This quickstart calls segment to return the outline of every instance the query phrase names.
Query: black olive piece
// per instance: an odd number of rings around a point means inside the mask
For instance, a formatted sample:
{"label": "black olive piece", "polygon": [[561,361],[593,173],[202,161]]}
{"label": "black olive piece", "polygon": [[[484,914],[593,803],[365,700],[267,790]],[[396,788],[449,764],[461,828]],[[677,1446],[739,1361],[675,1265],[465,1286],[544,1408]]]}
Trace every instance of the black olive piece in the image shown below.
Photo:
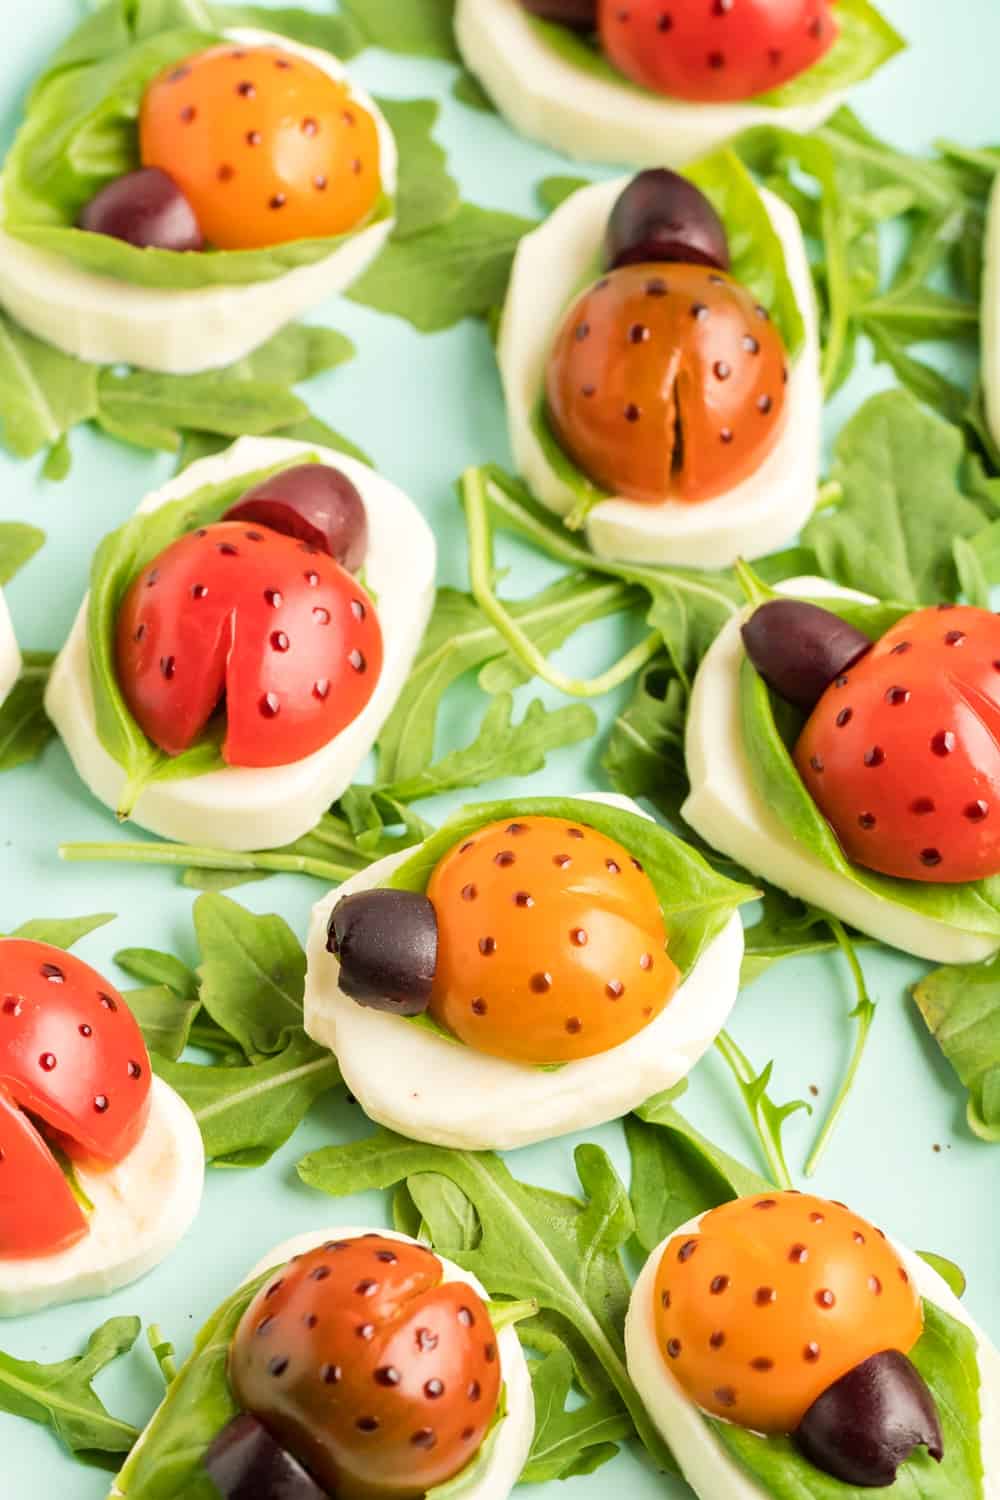
{"label": "black olive piece", "polygon": [[329,555],[350,572],[356,573],[364,563],[368,545],[368,520],[363,501],[354,483],[337,468],[321,464],[304,464],[280,471],[251,489],[225,513],[223,520],[263,526],[294,538]]}
{"label": "black olive piece", "polygon": [[759,674],[780,697],[807,713],[811,712],[829,685],[858,662],[873,647],[870,639],[834,614],[813,604],[793,599],[776,599],[760,605],[743,625],[742,636],[747,655]]}
{"label": "black olive piece", "polygon": [[143,168],[108,182],[81,211],[79,223],[83,230],[116,238],[140,248],[156,248],[179,252],[196,252],[203,249],[204,241],[194,209],[182,191],[168,174],[157,168]]}
{"label": "black olive piece", "polygon": [[598,0],[520,0],[524,9],[541,19],[581,31],[596,31],[598,24]]}
{"label": "black olive piece", "polygon": [[694,184],[678,173],[667,169],[649,169],[638,174],[618,198],[610,216],[605,236],[604,263],[608,270],[630,264],[653,262],[678,262],[702,265],[724,271],[729,269],[730,257],[726,231],[712,204]]}
{"label": "black olive piece", "polygon": [[793,1437],[804,1456],[819,1469],[844,1483],[863,1488],[886,1488],[895,1482],[899,1468],[923,1445],[938,1464],[944,1456],[944,1442],[936,1403],[924,1380],[910,1360],[899,1351],[889,1350],[872,1356],[839,1379],[812,1404]]}
{"label": "black olive piece", "polygon": [[417,1016],[427,1010],[437,966],[438,932],[435,908],[424,894],[408,891],[385,888],[359,892],[342,898],[333,910],[328,927],[328,950],[340,960],[340,990],[363,1006],[403,1016]]}
{"label": "black olive piece", "polygon": [[223,1500],[328,1500],[327,1492],[320,1487],[294,1457],[281,1447],[270,1434],[252,1415],[245,1413],[234,1418],[212,1443],[203,1460],[205,1470]]}

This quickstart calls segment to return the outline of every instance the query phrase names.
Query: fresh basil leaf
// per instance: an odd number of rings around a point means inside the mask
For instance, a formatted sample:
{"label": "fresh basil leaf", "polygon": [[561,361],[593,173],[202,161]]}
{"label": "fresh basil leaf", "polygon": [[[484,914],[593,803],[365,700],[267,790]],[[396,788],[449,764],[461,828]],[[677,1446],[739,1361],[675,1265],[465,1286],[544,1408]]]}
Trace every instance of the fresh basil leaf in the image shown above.
{"label": "fresh basil leaf", "polygon": [[45,541],[45,533],[35,526],[19,522],[0,522],[0,586],[10,582],[41,548]]}
{"label": "fresh basil leaf", "polygon": [[459,209],[460,197],[458,184],[448,172],[446,153],[432,136],[440,112],[439,105],[433,100],[397,100],[381,98],[378,103],[392,130],[400,153],[400,170],[396,201],[396,222],[393,233],[394,240],[404,240],[451,220]]}
{"label": "fresh basil leaf", "polygon": [[97,410],[97,368],[67,355],[36,338],[0,312],[0,423],[6,445],[18,457],[30,457],[47,446],[56,447],[76,424],[94,418]]}
{"label": "fresh basil leaf", "polygon": [[293,1034],[283,1051],[253,1066],[206,1066],[154,1057],[154,1069],[188,1103],[201,1129],[207,1159],[217,1167],[251,1168],[265,1164],[293,1134],[314,1102],[341,1082],[334,1056],[300,1031]]}
{"label": "fresh basil leaf", "polygon": [[0,772],[9,771],[20,765],[37,759],[56,732],[45,711],[44,697],[53,658],[50,653],[23,653],[21,674],[0,708]]}
{"label": "fresh basil leaf", "polygon": [[115,914],[101,913],[96,915],[71,918],[40,918],[27,921],[7,936],[23,940],[45,943],[52,946],[68,950],[88,935],[115,920]]}
{"label": "fresh basil leaf", "polygon": [[276,915],[257,915],[222,895],[205,894],[195,902],[193,915],[202,961],[199,970],[201,1002],[207,1014],[253,1058],[282,1052],[302,1024],[306,960],[301,945],[284,919]]}
{"label": "fresh basil leaf", "polygon": [[340,0],[341,8],[352,20],[369,45],[400,54],[458,62],[459,57],[452,29],[454,0],[407,0],[405,7],[400,7],[397,0]]}
{"label": "fresh basil leaf", "polygon": [[575,1333],[627,1409],[640,1438],[659,1467],[676,1471],[672,1456],[645,1411],[624,1366],[623,1327],[630,1289],[618,1249],[631,1223],[624,1192],[604,1154],[595,1147],[578,1148],[576,1162],[594,1197],[589,1203],[516,1180],[496,1154],[457,1151],[416,1143],[383,1130],[364,1140],[315,1152],[298,1163],[303,1182],[335,1197],[390,1187],[429,1171],[449,1177],[476,1209],[483,1232],[476,1248],[454,1252],[456,1262],[479,1277],[492,1296],[537,1300],[541,1308]]}
{"label": "fresh basil leaf", "polygon": [[388,884],[396,889],[423,890],[440,859],[463,838],[492,822],[530,815],[560,819],[594,829],[619,842],[643,866],[657,893],[669,935],[671,956],[683,975],[688,974],[705,948],[722,929],[741,904],[754,898],[755,891],[719,876],[696,851],[651,820],[620,808],[570,797],[534,797],[483,803],[466,807],[452,817],[389,877]]}
{"label": "fresh basil leaf", "polygon": [[132,1013],[139,1025],[149,1052],[175,1062],[182,1054],[190,1039],[191,1028],[200,1008],[198,998],[186,998],[164,984],[156,984],[125,992],[125,998]]}
{"label": "fresh basil leaf", "polygon": [[1000,1142],[1000,971],[1000,963],[993,959],[981,964],[938,967],[915,985],[912,993],[926,1025],[969,1094],[968,1121],[974,1132],[987,1141]]}
{"label": "fresh basil leaf", "polygon": [[[944,1437],[944,1461],[938,1465],[922,1447],[916,1450],[884,1493],[905,1500],[951,1500],[960,1493],[962,1500],[983,1500],[983,1456],[980,1442],[981,1378],[976,1337],[970,1329],[927,1300],[924,1304],[924,1333],[909,1356],[927,1384],[936,1403]],[[791,1437],[759,1435],[737,1425],[706,1418],[705,1422],[727,1451],[773,1500],[800,1500],[807,1495],[813,1500],[864,1500],[871,1492],[844,1483],[815,1468],[799,1451]]]}
{"label": "fresh basil leaf", "polygon": [[574,1363],[566,1348],[557,1348],[543,1359],[532,1364],[531,1372],[535,1409],[535,1433],[531,1453],[520,1480],[522,1484],[562,1480],[592,1472],[618,1454],[618,1444],[632,1436],[632,1422],[617,1397],[609,1392],[588,1399],[582,1404],[567,1410],[567,1402],[573,1387]]}
{"label": "fresh basil leaf", "polygon": [[108,1320],[90,1336],[84,1354],[51,1364],[22,1361],[0,1351],[0,1411],[51,1428],[78,1461],[104,1468],[116,1469],[121,1454],[129,1452],[138,1437],[137,1429],[111,1415],[93,1389],[92,1380],[114,1361],[132,1349],[142,1329],[139,1318],[119,1317]]}

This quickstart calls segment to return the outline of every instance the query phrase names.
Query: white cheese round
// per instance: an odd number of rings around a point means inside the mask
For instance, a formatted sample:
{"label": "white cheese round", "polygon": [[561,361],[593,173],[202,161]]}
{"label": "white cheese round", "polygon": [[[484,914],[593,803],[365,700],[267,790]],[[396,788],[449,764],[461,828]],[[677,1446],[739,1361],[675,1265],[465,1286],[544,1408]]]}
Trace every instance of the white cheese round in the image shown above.
{"label": "white cheese round", "polygon": [[[360,1006],[338,988],[339,963],[326,949],[328,921],[341,897],[380,885],[413,851],[386,858],[330,893],[314,908],[307,947],[305,1026],[312,1038],[334,1051],[346,1084],[369,1118],[414,1140],[466,1150],[509,1150],[617,1119],[651,1096],[678,1083],[709,1048],[726,1023],[737,996],[744,945],[742,924],[737,913],[707,948],[664,1010],[635,1036],[612,1050],[549,1070],[492,1056],[453,1042],[400,1017]],[[641,813],[629,799],[607,795],[592,799]]]}
{"label": "white cheese round", "polygon": [[[359,490],[369,518],[369,549],[365,564],[365,579],[376,598],[384,645],[383,667],[375,691],[360,715],[325,746],[304,759],[285,766],[259,769],[228,767],[197,777],[151,784],[140,796],[132,816],[136,823],[171,840],[238,851],[279,847],[309,832],[349,786],[376,739],[407,678],[433,606],[436,557],[434,536],[413,501],[399,488],[358,460],[316,445],[275,438],[243,438],[224,452],[193,464],[142,503],[144,513],[210,485],[310,455],[343,471]],[[126,781],[124,770],[106,751],[98,738],[89,670],[86,598],[50,676],[45,708],[62,737],[81,778],[99,800],[115,810]]]}
{"label": "white cheese round", "polygon": [[[342,290],[359,277],[385,245],[395,222],[389,218],[359,230],[322,260],[290,271],[275,279],[242,286],[212,286],[194,289],[145,287],[86,270],[62,256],[35,247],[0,230],[0,304],[29,332],[71,355],[96,364],[129,364],[142,369],[174,374],[188,374],[226,366],[246,356],[297,317]],[[331,54],[265,31],[237,27],[224,32],[227,39],[245,46],[276,46],[299,55],[338,81],[350,78],[344,66]],[[392,131],[369,93],[350,81],[352,98],[373,116],[378,130],[383,191],[391,195],[397,190],[398,154]]]}
{"label": "white cheese round", "polygon": [[4,701],[19,677],[22,663],[12,621],[4,597],[2,589],[0,589],[0,706]]}
{"label": "white cheese round", "polygon": [[[534,1436],[535,1416],[532,1387],[527,1363],[514,1326],[509,1326],[496,1335],[502,1380],[506,1390],[507,1412],[484,1473],[460,1492],[461,1500],[506,1500],[518,1481],[529,1456]],[[284,1266],[296,1255],[306,1254],[328,1241],[357,1238],[372,1232],[372,1227],[334,1226],[326,1229],[305,1233],[288,1240],[262,1259],[244,1279],[244,1285],[263,1275],[267,1270]],[[472,1287],[485,1302],[490,1301],[485,1289],[476,1277],[439,1254],[444,1283],[460,1281]],[[389,1239],[418,1244],[409,1236],[388,1229],[377,1229],[378,1233]],[[140,1438],[132,1454],[145,1442],[156,1419],[155,1415]],[[116,1483],[111,1492],[111,1500],[126,1494]]]}
{"label": "white cheese round", "polygon": [[[724,1447],[667,1366],[656,1340],[654,1301],[656,1279],[662,1255],[673,1234],[651,1254],[635,1286],[626,1325],[626,1348],[629,1373],[656,1427],[670,1447],[688,1483],[701,1500],[768,1500],[772,1492],[765,1489],[743,1469]],[[915,1254],[892,1242],[920,1295],[969,1328],[978,1340],[982,1412],[980,1436],[985,1473],[984,1500],[1000,1500],[1000,1354],[937,1272]],[[676,1235],[695,1232],[701,1223],[701,1215],[675,1230]]]}
{"label": "white cheese round", "polygon": [[[726,568],[739,557],[758,558],[786,544],[804,524],[814,507],[818,483],[823,402],[817,311],[804,239],[795,213],[772,193],[762,189],[761,195],[784,250],[787,269],[805,324],[805,341],[790,372],[784,424],[780,439],[757,471],[733,489],[697,505],[674,501],[652,506],[616,496],[592,507],[586,521],[587,540],[596,555],[610,560],[701,568]],[[578,190],[520,243],[514,262],[497,348],[515,466],[537,498],[556,514],[565,515],[577,504],[577,496],[551,466],[533,427],[551,349],[566,311],[593,266],[615,202],[630,180],[625,178]]]}
{"label": "white cheese round", "polygon": [[983,394],[988,425],[994,440],[1000,445],[1000,177],[994,183],[990,198],[984,249],[984,269],[982,289],[982,329],[981,338]]}
{"label": "white cheese round", "polygon": [[[728,621],[701,662],[690,697],[685,747],[691,791],[682,809],[682,817],[712,846],[791,894],[830,913],[868,935],[911,954],[939,963],[973,963],[988,957],[1000,946],[994,938],[927,917],[879,896],[834,871],[792,835],[755,784],[743,738],[740,707],[740,672],[744,654],[740,632],[748,610]],[[869,597],[816,578],[797,578],[780,584],[780,592],[813,598],[838,597],[874,602]]]}
{"label": "white cheese round", "polygon": [[205,1170],[204,1149],[198,1124],[184,1100],[160,1078],[153,1078],[149,1122],[135,1147],[123,1161],[107,1170],[75,1166],[79,1184],[94,1206],[87,1235],[68,1249],[54,1255],[4,1261],[0,1285],[0,1317],[23,1316],[51,1305],[106,1296],[146,1275],[175,1249],[195,1220],[201,1203]]}
{"label": "white cheese round", "polygon": [[755,126],[768,125],[806,134],[825,122],[843,102],[844,94],[836,91],[810,103],[788,108],[772,108],[751,102],[715,104],[677,100],[586,71],[551,48],[532,25],[519,0],[457,0],[454,32],[464,60],[501,112],[517,131],[562,153],[583,160],[633,166],[679,166]]}

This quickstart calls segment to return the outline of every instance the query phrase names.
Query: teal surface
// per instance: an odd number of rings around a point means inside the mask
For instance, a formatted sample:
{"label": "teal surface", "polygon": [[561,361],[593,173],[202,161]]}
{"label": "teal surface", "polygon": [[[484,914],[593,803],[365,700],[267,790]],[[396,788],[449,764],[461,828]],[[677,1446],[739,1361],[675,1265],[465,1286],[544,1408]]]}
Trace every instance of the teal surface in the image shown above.
{"label": "teal surface", "polygon": [[[864,965],[880,1007],[865,1066],[849,1110],[815,1184],[820,1192],[846,1200],[910,1244],[954,1257],[969,1273],[968,1309],[1000,1334],[997,1228],[1000,1151],[975,1141],[965,1128],[960,1090],[928,1039],[906,991],[923,966],[896,954],[865,952]],[[470,323],[433,338],[347,303],[327,306],[317,315],[357,339],[359,359],[311,387],[310,398],[325,418],[370,452],[384,471],[411,492],[434,524],[441,544],[441,581],[465,585],[464,536],[451,484],[466,464],[508,457],[501,398],[486,329]],[[325,1225],[384,1221],[381,1198],[332,1203],[298,1184],[293,1164],[307,1150],[361,1133],[367,1128],[356,1105],[321,1104],[286,1150],[264,1170],[212,1173],[201,1218],[181,1250],[146,1280],[105,1302],[68,1307],[0,1326],[0,1349],[46,1362],[76,1352],[91,1329],[111,1314],[134,1313],[162,1325],[184,1354],[205,1317],[260,1255],[288,1235]],[[100,968],[118,947],[150,944],[191,956],[190,893],[167,870],[60,865],[57,843],[112,836],[110,814],[89,797],[57,743],[40,763],[0,779],[0,932],[34,916],[114,911],[118,920],[77,950]],[[73,438],[74,472],[62,486],[41,483],[36,466],[0,458],[0,519],[32,520],[50,533],[46,549],[7,592],[21,641],[32,648],[58,647],[82,595],[93,545],[171,471],[171,460],[146,457],[84,431]],[[942,134],[975,145],[1000,137],[994,60],[1000,53],[1000,9],[994,0],[882,0],[883,8],[912,42],[912,50],[855,95],[865,121],[901,145],[918,149]],[[838,960],[788,962],[741,996],[732,1031],[759,1066],[774,1056],[776,1098],[817,1095],[819,1109],[829,1102],[850,1051],[852,990]],[[436,96],[443,100],[441,134],[467,197],[493,206],[532,213],[536,180],[567,167],[563,159],[518,140],[498,118],[468,110],[450,98],[452,69],[369,52],[355,66],[364,84],[401,97]],[[0,77],[0,135],[10,136],[26,85],[80,15],[74,0],[6,0]],[[107,1493],[104,1475],[72,1465],[46,1431],[0,1416],[0,1497],[57,1495],[95,1500]],[[713,1056],[696,1071],[686,1107],[693,1121],[731,1150],[753,1161],[753,1148],[729,1078]],[[538,1500],[596,1500],[613,1490],[625,1500],[684,1495],[686,1487],[653,1474],[636,1452],[625,1452],[608,1470],[537,1491]],[[141,1421],[158,1386],[153,1358],[139,1354],[99,1383],[114,1411]],[[312,881],[284,876],[235,893],[254,910],[279,910],[303,933],[310,904],[322,893]],[[530,786],[534,793],[599,786],[599,741],[559,755]],[[573,1190],[572,1138],[517,1153],[511,1164],[519,1176]],[[600,624],[562,655],[566,664],[588,672],[615,655],[614,626]],[[867,392],[889,381],[864,365],[830,412],[831,432]],[[513,587],[527,593],[547,576],[540,560],[510,550]],[[790,1162],[797,1178],[816,1125],[796,1115],[787,1132]],[[463,717],[481,708],[471,696],[454,704],[441,733],[457,743],[466,738]],[[621,1132],[616,1125],[594,1133],[627,1171]],[[600,704],[605,727],[618,704]],[[511,795],[509,782],[489,794]]]}

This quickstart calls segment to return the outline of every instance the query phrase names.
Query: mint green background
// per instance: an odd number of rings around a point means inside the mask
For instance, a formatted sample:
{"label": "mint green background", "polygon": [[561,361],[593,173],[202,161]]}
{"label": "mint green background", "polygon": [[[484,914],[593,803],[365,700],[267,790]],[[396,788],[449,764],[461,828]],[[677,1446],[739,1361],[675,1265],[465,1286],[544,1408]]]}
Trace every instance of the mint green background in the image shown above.
{"label": "mint green background", "polygon": [[[965,1128],[961,1093],[927,1037],[905,990],[923,966],[881,951],[863,958],[880,1009],[863,1074],[816,1185],[819,1191],[846,1199],[911,1245],[951,1255],[969,1272],[968,1306],[987,1326],[1000,1333],[997,1232],[1000,1150],[978,1143]],[[435,337],[421,337],[407,326],[344,302],[316,315],[355,337],[361,357],[312,386],[308,396],[326,418],[371,452],[380,467],[415,496],[441,540],[441,581],[465,584],[464,536],[451,484],[467,463],[508,457],[499,387],[485,327],[470,323]],[[322,1103],[282,1155],[262,1171],[212,1173],[200,1221],[178,1253],[143,1282],[102,1303],[73,1306],[0,1326],[0,1346],[22,1357],[51,1361],[75,1352],[93,1326],[114,1313],[135,1313],[161,1324],[184,1354],[203,1319],[257,1257],[291,1233],[325,1225],[384,1221],[381,1198],[334,1203],[299,1186],[292,1167],[306,1150],[365,1131],[359,1109],[342,1101]],[[0,931],[36,916],[114,910],[119,920],[80,945],[81,956],[102,967],[121,946],[151,944],[191,955],[190,894],[169,871],[60,864],[55,853],[59,841],[114,838],[113,821],[78,782],[61,747],[53,744],[41,762],[0,779]],[[0,518],[32,520],[50,533],[47,547],[7,592],[22,645],[57,648],[83,593],[92,548],[103,533],[124,519],[146,491],[168,477],[172,465],[82,431],[73,438],[74,472],[62,486],[41,483],[37,464],[0,459]],[[855,96],[866,122],[901,145],[920,148],[942,134],[975,145],[1000,136],[994,65],[1000,46],[1000,10],[994,0],[883,0],[883,8],[913,42],[913,49]],[[783,1100],[820,1088],[819,1107],[828,1103],[849,1052],[851,991],[839,960],[789,962],[741,997],[732,1030],[757,1064],[776,1058],[775,1095]],[[369,52],[354,66],[365,85],[402,97],[436,95],[444,103],[440,134],[469,199],[530,214],[536,180],[568,169],[564,159],[518,140],[499,118],[471,111],[450,98],[451,68]],[[7,0],[4,10],[0,138],[6,145],[26,86],[80,14],[74,0]],[[0,1416],[0,1496],[55,1495],[97,1500],[107,1492],[103,1475],[74,1466],[45,1431]],[[687,1107],[693,1121],[734,1151],[753,1160],[753,1145],[723,1067],[712,1056],[695,1073]],[[657,1477],[634,1451],[592,1477],[573,1481],[571,1495],[596,1500],[614,1487],[627,1500],[684,1495],[685,1486]],[[100,1382],[113,1410],[141,1422],[157,1392],[152,1357],[143,1352]],[[235,893],[256,911],[279,910],[303,933],[310,904],[322,891],[310,880],[282,877]],[[570,1139],[515,1154],[511,1166],[524,1177],[572,1191],[575,1187]],[[600,786],[597,742],[557,756],[532,792]],[[563,654],[563,664],[588,673],[617,652],[616,627],[600,623]],[[446,714],[441,744],[464,742],[483,705],[471,688]],[[831,433],[866,393],[889,382],[885,372],[862,369],[829,413]],[[513,591],[529,592],[549,575],[541,560],[503,545]],[[787,1130],[790,1163],[797,1176],[816,1127],[799,1115]],[[616,1125],[593,1133],[627,1170],[620,1130]],[[537,1493],[544,1500],[567,1493],[554,1484]],[[605,727],[619,703],[600,704]]]}

